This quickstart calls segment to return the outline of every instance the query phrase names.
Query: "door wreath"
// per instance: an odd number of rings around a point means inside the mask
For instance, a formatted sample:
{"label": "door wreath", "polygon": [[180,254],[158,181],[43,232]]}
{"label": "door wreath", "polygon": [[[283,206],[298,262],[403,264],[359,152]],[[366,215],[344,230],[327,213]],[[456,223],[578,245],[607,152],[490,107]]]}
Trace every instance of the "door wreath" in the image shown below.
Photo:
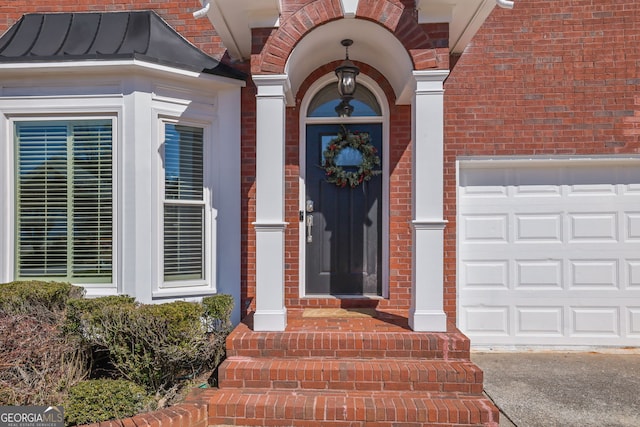
{"label": "door wreath", "polygon": [[[323,167],[325,171],[327,182],[332,183],[339,187],[344,187],[348,185],[353,189],[365,181],[369,181],[373,176],[381,174],[381,170],[375,168],[381,164],[380,157],[378,156],[376,147],[371,144],[369,134],[365,132],[353,131],[352,133],[343,127],[336,137],[331,140],[323,153]],[[343,149],[348,147],[354,149],[360,152],[362,157],[361,163],[357,166],[357,170],[349,171],[345,170],[342,166],[336,164],[336,160]]]}

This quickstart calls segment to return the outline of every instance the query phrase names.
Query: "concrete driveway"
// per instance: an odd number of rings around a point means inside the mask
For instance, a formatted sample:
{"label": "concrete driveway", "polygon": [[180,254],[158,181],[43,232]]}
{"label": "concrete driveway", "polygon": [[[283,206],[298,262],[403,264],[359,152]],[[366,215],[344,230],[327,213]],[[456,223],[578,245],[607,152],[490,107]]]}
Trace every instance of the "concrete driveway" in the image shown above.
{"label": "concrete driveway", "polygon": [[614,353],[541,352],[495,353],[472,353],[472,360],[483,369],[485,394],[500,408],[500,426],[532,427],[555,426],[631,426],[640,427],[640,350],[620,350]]}

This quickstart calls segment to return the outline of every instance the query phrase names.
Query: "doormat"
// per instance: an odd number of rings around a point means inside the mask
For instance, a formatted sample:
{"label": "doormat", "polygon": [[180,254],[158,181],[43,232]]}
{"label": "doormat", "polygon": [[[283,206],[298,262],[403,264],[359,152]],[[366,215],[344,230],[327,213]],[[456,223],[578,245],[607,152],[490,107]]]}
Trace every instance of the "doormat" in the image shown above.
{"label": "doormat", "polygon": [[352,308],[348,309],[340,308],[322,308],[320,309],[305,309],[302,316],[304,318],[370,318],[376,316],[376,310],[371,308]]}

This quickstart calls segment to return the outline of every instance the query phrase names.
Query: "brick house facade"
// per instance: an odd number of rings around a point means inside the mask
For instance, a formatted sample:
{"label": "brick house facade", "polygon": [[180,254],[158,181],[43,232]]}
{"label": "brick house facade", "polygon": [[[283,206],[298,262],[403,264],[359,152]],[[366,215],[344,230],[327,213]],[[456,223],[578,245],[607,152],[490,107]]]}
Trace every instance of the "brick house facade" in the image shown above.
{"label": "brick house facade", "polygon": [[[216,15],[230,11],[228,2],[213,2],[222,9],[208,12],[209,19],[194,19],[192,13],[201,6],[190,2],[62,2],[43,1],[36,3],[14,1],[0,12],[0,32],[6,32],[23,14],[96,11],[153,10],[191,44],[214,58],[248,74],[246,85],[240,89],[239,137],[240,151],[239,176],[232,179],[239,190],[239,222],[238,263],[228,275],[241,285],[215,284],[209,291],[232,291],[239,300],[235,321],[252,311],[273,314],[274,306],[259,307],[260,235],[272,237],[275,226],[282,235],[280,270],[268,273],[269,293],[275,276],[282,277],[281,309],[364,306],[424,313],[442,331],[447,320],[460,323],[464,331],[470,318],[491,323],[495,319],[476,310],[486,302],[470,299],[469,305],[478,316],[468,315],[462,276],[460,230],[460,174],[487,159],[517,161],[532,157],[541,162],[572,158],[582,161],[593,160],[595,165],[623,156],[627,168],[633,167],[638,149],[638,20],[639,6],[630,0],[611,5],[605,1],[538,2],[519,0],[513,10],[494,8],[493,2],[473,2],[477,14],[466,20],[475,35],[459,31],[461,24],[453,18],[469,13],[470,4],[429,6],[426,2],[388,0],[377,2],[302,1],[256,2],[248,10],[250,30],[215,29]],[[438,85],[444,81],[442,178],[441,207],[434,210],[432,200],[418,201],[422,194],[437,195],[439,182],[421,174],[430,167],[414,167],[415,95],[406,70],[394,76],[395,69],[376,56],[374,47],[358,55],[358,47],[368,43],[354,37],[353,59],[384,104],[387,141],[384,220],[384,283],[378,299],[310,297],[300,290],[303,268],[300,262],[304,230],[299,221],[301,206],[301,123],[304,117],[303,105],[317,81],[332,73],[344,54],[336,38],[331,54],[298,75],[288,67],[305,63],[294,51],[315,34],[321,40],[301,51],[309,56],[328,37],[323,31],[340,21],[362,24],[372,38],[380,38],[385,56],[400,46],[412,72],[435,71],[437,77],[417,77],[417,85],[437,82],[426,91],[443,95]],[[260,173],[259,140],[261,89],[273,87],[266,77],[288,74],[296,80],[278,84],[284,89],[283,100],[282,182],[267,183],[274,189],[282,184],[282,216],[273,221],[269,204],[262,219],[256,202]],[[632,302],[614,307],[616,319],[606,317],[613,312],[595,307],[598,316],[617,323],[611,330],[623,339],[611,343],[625,343],[640,331],[640,305],[638,297],[640,262],[626,253],[618,257],[616,276],[628,278],[621,295]],[[421,232],[430,243],[434,234],[442,233],[442,264],[442,280],[437,272],[419,270],[424,259],[411,259],[420,249],[432,254],[439,246],[415,246]],[[506,302],[499,304],[505,327],[498,332],[510,336],[511,323],[520,321],[519,303]],[[538,305],[563,319],[583,315],[573,310],[573,303],[551,307],[543,301]],[[630,240],[635,241],[639,221],[633,208],[624,213]],[[5,261],[2,279],[13,280],[13,262]],[[230,48],[224,44],[239,34],[250,36]],[[416,282],[435,281],[423,290]],[[416,161],[433,160],[433,155],[425,154]],[[4,242],[5,253],[9,252],[13,243]],[[280,313],[278,322],[286,322],[286,314]],[[415,192],[411,185],[428,185]],[[636,185],[635,176],[625,184]],[[506,339],[493,344],[510,344]],[[5,231],[14,227],[5,223]]]}

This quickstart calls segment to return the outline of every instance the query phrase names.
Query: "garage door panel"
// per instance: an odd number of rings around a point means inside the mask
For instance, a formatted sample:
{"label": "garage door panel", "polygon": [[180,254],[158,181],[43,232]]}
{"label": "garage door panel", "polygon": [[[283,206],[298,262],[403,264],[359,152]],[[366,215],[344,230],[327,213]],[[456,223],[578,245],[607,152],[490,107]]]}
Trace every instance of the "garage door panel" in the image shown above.
{"label": "garage door panel", "polygon": [[617,259],[607,259],[609,260],[600,259],[596,260],[592,259],[582,259],[580,260],[569,260],[570,278],[569,285],[569,289],[579,291],[608,288],[618,290],[620,282],[618,278],[619,264]]}
{"label": "garage door panel", "polygon": [[[631,242],[640,242],[640,212],[629,212],[624,215],[625,220],[624,221],[625,226],[625,230],[623,234],[625,236],[625,240]],[[640,203],[640,200],[637,202]]]}
{"label": "garage door panel", "polygon": [[538,241],[550,242],[561,242],[563,233],[562,220],[562,216],[560,212],[545,212],[543,213],[526,213],[514,215],[515,235],[515,242],[522,242]]}
{"label": "garage door panel", "polygon": [[515,260],[516,271],[515,286],[515,290],[525,290],[562,289],[564,280],[563,264],[561,259],[542,259],[538,260]]}
{"label": "garage door panel", "polygon": [[508,223],[508,219],[507,215],[472,215],[463,217],[464,226],[463,231],[465,241],[487,242],[507,242],[508,238],[507,233]]}
{"label": "garage door panel", "polygon": [[569,197],[584,197],[607,196],[612,196],[616,195],[617,186],[610,184],[579,184],[575,185],[568,185],[568,193]]}
{"label": "garage door panel", "polygon": [[605,336],[616,337],[620,337],[620,311],[619,307],[585,306],[569,307],[570,313],[571,336],[579,336],[600,337]]}
{"label": "garage door panel", "polygon": [[626,166],[585,162],[569,167],[516,167],[492,165],[496,170],[461,167],[458,212],[458,312],[460,327],[471,337],[473,345],[571,346],[576,345],[637,345],[640,332],[640,158]]}
{"label": "garage door panel", "polygon": [[632,184],[630,184],[623,186],[623,192],[631,196],[640,196],[640,184],[636,183]]}
{"label": "garage door panel", "polygon": [[640,306],[638,307],[628,307],[627,313],[629,336],[633,337],[640,338]]}
{"label": "garage door panel", "polygon": [[569,242],[589,240],[593,242],[606,241],[612,241],[616,242],[619,240],[618,233],[618,227],[617,212],[578,213],[572,212],[568,214],[569,224]]}
{"label": "garage door panel", "polygon": [[506,337],[511,335],[509,326],[510,308],[506,306],[495,305],[490,307],[478,306],[473,306],[465,307],[462,319],[462,326],[469,334],[477,333],[486,336],[502,336]]}
{"label": "garage door panel", "polygon": [[640,290],[640,259],[630,259],[625,262],[626,266],[627,282],[627,288],[631,290]]}
{"label": "garage door panel", "polygon": [[543,307],[527,306],[515,306],[516,321],[515,325],[516,329],[515,334],[521,336],[527,336],[560,337],[563,335],[564,313],[564,308],[561,306],[547,306]]}
{"label": "garage door panel", "polygon": [[508,288],[509,278],[509,269],[507,260],[479,260],[475,261],[467,261],[462,263],[462,273],[466,279],[465,282],[466,287],[483,290],[496,289],[504,289]]}

